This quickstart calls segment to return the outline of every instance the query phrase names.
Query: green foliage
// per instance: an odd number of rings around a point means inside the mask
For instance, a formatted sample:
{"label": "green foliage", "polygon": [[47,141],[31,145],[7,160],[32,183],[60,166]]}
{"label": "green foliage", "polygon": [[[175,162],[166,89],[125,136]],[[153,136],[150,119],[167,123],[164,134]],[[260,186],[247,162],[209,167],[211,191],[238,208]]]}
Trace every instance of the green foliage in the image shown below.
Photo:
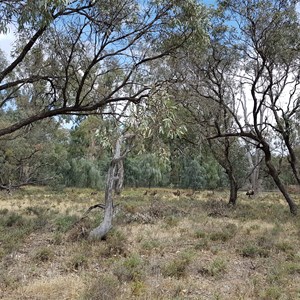
{"label": "green foliage", "polygon": [[[61,173],[61,182],[68,186],[81,187],[88,187],[96,189],[103,189],[105,185],[105,181],[106,175],[110,161],[109,147],[111,147],[112,141],[109,141],[108,138],[113,139],[113,125],[109,120],[105,121],[98,117],[94,116],[90,116],[80,121],[76,127],[70,131],[70,141],[67,148],[68,152],[67,165]],[[107,140],[103,141],[105,137]]]}
{"label": "green foliage", "polygon": [[132,157],[132,156],[125,160],[125,174],[126,184],[136,186],[145,186],[150,188],[152,186],[166,185],[169,182],[167,181],[168,175],[169,165],[169,161],[164,159],[160,157],[155,153],[145,153]]}
{"label": "green foliage", "polygon": [[54,7],[58,10],[63,8],[67,3],[68,5],[69,0],[41,0],[37,2],[27,2],[24,4],[16,0],[10,1],[3,1],[0,6],[0,15],[2,16],[0,19],[0,33],[8,33],[8,27],[7,25],[13,21],[18,23],[19,30],[23,29],[28,26],[34,27],[48,25],[52,20],[52,16],[51,11]]}
{"label": "green foliage", "polygon": [[[18,33],[14,54],[16,58],[21,53],[21,57],[6,75],[5,82],[12,81],[11,96],[7,101],[18,113],[13,123],[20,125],[25,118],[30,123],[40,118],[52,117],[61,114],[66,115],[65,119],[70,120],[72,114],[83,115],[93,113],[108,115],[121,112],[127,99],[131,103],[141,102],[149,94],[154,97],[167,89],[157,88],[157,84],[165,80],[165,76],[158,73],[152,76],[152,61],[160,60],[159,65],[164,65],[164,57],[170,56],[190,37],[197,34],[198,40],[204,35],[203,24],[205,19],[202,15],[203,8],[195,1],[143,1],[142,6],[137,0],[129,0],[125,4],[118,1],[82,1],[42,0],[37,2],[12,0],[13,1],[2,1],[0,5],[0,32],[4,31],[12,24],[17,24]],[[184,126],[170,126],[169,115],[156,125],[164,123],[171,136],[175,132],[184,132]],[[23,84],[25,89],[14,88],[19,84]],[[13,131],[18,128],[7,125]],[[170,107],[163,112],[170,113]],[[67,22],[70,26],[60,26]],[[133,85],[137,90],[132,89]]]}
{"label": "green foliage", "polygon": [[65,178],[68,186],[83,187],[88,187],[98,189],[102,189],[104,186],[104,182],[105,178],[100,166],[95,161],[84,158],[78,159],[72,159],[70,162],[70,168],[67,175]]}
{"label": "green foliage", "polygon": [[104,149],[106,147],[111,147],[112,141],[108,139],[113,139],[116,132],[115,127],[110,120],[102,120],[102,118],[95,116],[88,116],[79,121],[78,119],[78,123],[70,132],[69,157],[75,158],[86,157],[91,160],[97,160],[104,157],[102,156],[105,154]]}
{"label": "green foliage", "polygon": [[[16,186],[29,183],[49,184],[60,179],[63,171],[68,167],[66,145],[65,139],[67,136],[67,132],[59,127],[57,122],[51,120],[41,122],[29,130],[29,132],[23,131],[9,139],[0,141],[0,183],[5,186]],[[8,120],[13,118],[13,113],[8,112],[6,116]]]}
{"label": "green foliage", "polygon": [[215,189],[219,187],[225,186],[227,182],[225,181],[224,176],[224,172],[223,170],[216,160],[206,154],[205,162],[203,162],[203,165],[205,169],[206,179],[206,183],[205,188],[208,189]]}
{"label": "green foliage", "polygon": [[[191,31],[190,43],[184,44],[186,50],[193,46],[198,51],[202,50],[206,44],[208,39],[205,32],[204,28],[206,28],[208,22],[207,13],[205,6],[194,0],[182,1],[176,1],[177,5],[173,8],[172,15],[176,15],[179,17],[171,19],[165,28],[178,28],[179,30],[175,32],[164,38],[161,47],[167,47],[171,44],[177,39],[180,38],[183,33]],[[166,1],[161,1],[161,4],[165,2]]]}
{"label": "green foliage", "polygon": [[180,183],[180,187],[185,188],[190,188],[195,190],[200,189],[213,189],[217,187],[224,186],[225,183],[220,166],[214,158],[209,155],[207,155],[204,153],[200,156],[195,157],[185,156],[183,157],[181,170],[180,175],[181,180]]}
{"label": "green foliage", "polygon": [[195,160],[189,160],[187,159],[184,165],[184,167],[182,171],[182,177],[181,186],[185,188],[191,188],[195,190],[200,189],[205,187],[207,183],[206,181],[205,174],[205,170],[204,166],[200,164],[200,162],[194,159]]}

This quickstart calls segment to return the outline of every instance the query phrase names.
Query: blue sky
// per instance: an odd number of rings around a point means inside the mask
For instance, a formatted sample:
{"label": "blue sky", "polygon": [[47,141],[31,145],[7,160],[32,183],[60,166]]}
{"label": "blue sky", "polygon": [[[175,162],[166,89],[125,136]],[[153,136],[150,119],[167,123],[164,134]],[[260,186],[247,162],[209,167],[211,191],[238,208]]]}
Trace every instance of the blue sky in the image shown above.
{"label": "blue sky", "polygon": [[[7,34],[1,34],[0,32],[0,47],[4,52],[7,58],[9,58],[11,50],[12,50],[12,45],[15,39],[14,34],[14,28],[10,27]],[[207,5],[211,5],[216,4],[217,0],[202,0],[203,3]]]}
{"label": "blue sky", "polygon": [[210,5],[212,4],[216,4],[217,0],[203,0],[203,3]]}
{"label": "blue sky", "polygon": [[7,57],[8,57],[12,48],[12,43],[13,43],[15,39],[13,31],[14,31],[13,28],[10,28],[7,34],[0,34],[0,47],[4,52]]}

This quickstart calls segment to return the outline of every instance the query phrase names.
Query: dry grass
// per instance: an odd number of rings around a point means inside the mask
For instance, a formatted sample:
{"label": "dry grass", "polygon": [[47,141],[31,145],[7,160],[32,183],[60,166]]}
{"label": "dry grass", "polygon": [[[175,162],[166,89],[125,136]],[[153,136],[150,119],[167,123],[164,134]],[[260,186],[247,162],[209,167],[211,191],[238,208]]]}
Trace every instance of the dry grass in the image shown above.
{"label": "dry grass", "polygon": [[[76,223],[89,206],[102,201],[103,193],[94,194],[89,189],[71,189],[55,192],[39,187],[31,187],[12,193],[14,195],[0,194],[0,299],[12,299],[148,299],[300,299],[300,222],[297,217],[290,216],[286,205],[278,193],[263,193],[254,199],[249,199],[241,192],[236,209],[226,206],[227,192],[217,192],[203,191],[187,197],[188,191],[181,191],[180,195],[174,195],[173,190],[157,189],[157,195],[144,195],[144,189],[127,189],[117,201],[122,208],[115,220],[115,227],[104,242],[91,242],[86,239],[86,233],[101,221],[102,211],[94,211],[80,223]],[[300,195],[294,195],[295,200],[299,203]]]}
{"label": "dry grass", "polygon": [[51,278],[43,278],[34,280],[26,285],[19,288],[15,290],[11,297],[2,298],[6,300],[11,299],[20,299],[37,300],[52,300],[63,299],[67,300],[78,299],[83,292],[85,287],[84,283],[80,277],[72,274],[68,274],[65,276],[58,276]]}

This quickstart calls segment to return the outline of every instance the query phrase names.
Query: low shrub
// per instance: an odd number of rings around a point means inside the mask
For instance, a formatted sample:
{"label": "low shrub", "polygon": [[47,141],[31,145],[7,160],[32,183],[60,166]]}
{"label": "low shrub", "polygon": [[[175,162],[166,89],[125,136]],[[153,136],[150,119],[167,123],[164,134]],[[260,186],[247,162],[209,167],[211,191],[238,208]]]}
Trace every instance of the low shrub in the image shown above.
{"label": "low shrub", "polygon": [[80,270],[86,268],[88,265],[88,259],[86,255],[81,253],[76,253],[78,254],[73,255],[68,262],[67,266],[71,269],[74,270]]}
{"label": "low shrub", "polygon": [[74,215],[66,215],[62,216],[58,216],[55,220],[54,222],[55,224],[56,230],[60,232],[66,232],[70,229],[71,229],[74,224],[78,221],[78,217]]}
{"label": "low shrub", "polygon": [[208,274],[211,276],[215,276],[217,277],[225,273],[227,267],[227,263],[224,259],[220,258],[216,258],[211,264],[208,269]]}
{"label": "low shrub", "polygon": [[189,252],[185,252],[180,255],[180,256],[169,262],[163,267],[162,272],[163,276],[166,277],[171,277],[180,278],[185,276],[186,274],[186,270],[192,259],[193,255],[193,254]]}
{"label": "low shrub", "polygon": [[54,253],[53,250],[48,247],[42,247],[35,252],[34,257],[35,260],[41,262],[46,262],[50,260],[54,257]]}
{"label": "low shrub", "polygon": [[143,279],[144,273],[143,262],[141,258],[136,254],[134,254],[122,261],[117,263],[114,267],[113,270],[113,274],[117,277],[120,282],[140,281]]}
{"label": "low shrub", "polygon": [[252,244],[248,244],[250,245],[247,245],[241,249],[240,253],[243,257],[247,257],[254,258],[259,256],[262,257],[268,257],[269,255],[269,250],[265,249],[262,248]]}

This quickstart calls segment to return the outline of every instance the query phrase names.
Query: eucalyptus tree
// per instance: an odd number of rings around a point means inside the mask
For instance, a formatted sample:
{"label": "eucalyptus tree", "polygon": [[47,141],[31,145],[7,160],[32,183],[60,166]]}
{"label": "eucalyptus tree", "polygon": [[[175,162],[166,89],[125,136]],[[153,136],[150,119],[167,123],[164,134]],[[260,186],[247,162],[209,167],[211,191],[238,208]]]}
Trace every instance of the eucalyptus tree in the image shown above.
{"label": "eucalyptus tree", "polygon": [[[92,239],[100,239],[104,238],[112,227],[113,219],[115,208],[114,202],[121,191],[124,180],[124,169],[123,162],[130,151],[134,148],[143,154],[138,166],[139,170],[140,180],[150,185],[161,178],[160,170],[168,168],[169,150],[164,139],[182,135],[185,130],[184,124],[179,125],[176,118],[177,107],[173,105],[164,89],[161,89],[150,95],[148,101],[144,101],[138,105],[125,105],[120,112],[116,112],[114,106],[109,107],[112,111],[106,119],[107,122],[111,121],[107,131],[101,129],[95,133],[98,139],[104,143],[106,147],[110,148],[112,156],[107,173],[105,191],[105,204],[92,207],[104,207],[104,218],[100,225],[91,231],[89,237]],[[147,155],[146,150],[154,152]]]}
{"label": "eucalyptus tree", "polygon": [[[213,29],[210,36],[210,47],[205,58],[193,60],[190,75],[194,79],[193,89],[200,98],[204,98],[221,105],[230,117],[232,124],[228,127],[220,127],[211,138],[239,137],[254,144],[256,148],[260,149],[264,155],[264,161],[269,174],[273,179],[275,183],[284,196],[289,206],[291,213],[296,214],[298,209],[288,193],[280,177],[280,172],[276,169],[273,159],[272,140],[274,136],[274,129],[278,132],[285,132],[292,129],[285,124],[282,131],[278,125],[283,121],[276,117],[276,112],[281,112],[282,116],[290,118],[298,111],[298,89],[299,69],[297,55],[298,55],[299,29],[296,7],[297,1],[282,1],[278,0],[270,1],[260,0],[242,1],[244,0],[234,1],[219,1],[219,12],[221,16],[214,19]],[[242,109],[244,104],[248,106],[249,119],[243,119]],[[244,103],[243,99],[244,95],[247,99]],[[286,110],[293,114],[285,114]],[[288,103],[287,110],[285,101],[286,99]],[[285,91],[288,96],[284,97]]]}
{"label": "eucalyptus tree", "polygon": [[[191,90],[185,91],[178,98],[181,102],[184,108],[188,111],[190,123],[190,130],[197,132],[198,138],[198,144],[201,144],[208,149],[206,154],[209,158],[208,152],[210,153],[226,173],[230,187],[229,202],[230,205],[236,205],[238,193],[239,189],[244,186],[247,180],[251,175],[253,171],[249,166],[246,156],[247,151],[246,150],[245,145],[240,142],[237,137],[225,136],[227,137],[220,137],[217,139],[211,139],[211,137],[223,131],[231,130],[233,122],[232,117],[223,106],[207,97],[203,97],[206,91],[204,83],[195,90],[194,89],[195,86],[191,82]],[[182,97],[187,93],[190,96],[182,102]],[[223,93],[224,98],[227,96]]]}
{"label": "eucalyptus tree", "polygon": [[63,182],[68,186],[87,187],[100,189],[104,187],[105,183],[105,177],[109,164],[111,152],[106,145],[110,143],[109,138],[113,137],[113,132],[115,129],[112,125],[110,120],[105,120],[99,115],[92,115],[79,118],[70,130],[70,137],[67,145],[69,169],[64,174]]}
{"label": "eucalyptus tree", "polygon": [[[3,33],[14,24],[17,38],[12,58],[7,65],[1,66],[0,75],[1,110],[12,106],[18,108],[21,102],[26,102],[26,113],[16,120],[0,128],[0,136],[11,133],[38,120],[59,115],[66,115],[97,113],[105,113],[105,107],[112,103],[138,103],[147,96],[160,82],[159,78],[149,77],[149,63],[156,61],[160,64],[164,58],[171,54],[193,34],[194,30],[190,23],[196,5],[195,1],[137,1],[133,0],[119,1],[91,1],[87,0],[59,1],[39,1],[37,5],[32,1],[0,1],[0,29]],[[35,101],[21,99],[23,89],[35,89],[39,96]]]}
{"label": "eucalyptus tree", "polygon": [[114,146],[113,156],[108,170],[107,179],[105,190],[105,195],[104,216],[103,220],[100,225],[95,228],[90,232],[89,237],[92,239],[97,239],[99,240],[105,238],[105,237],[112,227],[112,223],[113,217],[115,211],[114,202],[114,193],[119,194],[123,184],[123,160],[131,149],[132,145],[132,141],[131,141],[134,137],[134,135],[129,133],[121,133],[116,142]]}
{"label": "eucalyptus tree", "polygon": [[238,3],[224,3],[224,7],[228,7],[229,9],[236,18],[242,17],[244,24],[239,27],[242,36],[252,42],[251,46],[247,48],[244,43],[244,49],[240,48],[242,55],[247,66],[242,80],[245,85],[250,84],[252,98],[256,98],[257,106],[266,112],[264,123],[280,135],[289,154],[289,162],[296,180],[300,185],[300,177],[298,163],[294,150],[296,143],[296,132],[295,127],[297,123],[300,102],[299,93],[299,21],[297,9],[297,5],[300,1],[253,1],[252,6],[254,11],[248,11],[242,7],[237,7]]}
{"label": "eucalyptus tree", "polygon": [[238,190],[245,186],[247,179],[252,175],[253,169],[249,168],[247,159],[246,158],[246,150],[236,137],[231,137],[227,136],[223,138],[214,139],[210,139],[209,135],[207,140],[211,151],[218,162],[223,168],[227,176],[230,188],[229,200],[229,204],[234,206],[237,204]]}

